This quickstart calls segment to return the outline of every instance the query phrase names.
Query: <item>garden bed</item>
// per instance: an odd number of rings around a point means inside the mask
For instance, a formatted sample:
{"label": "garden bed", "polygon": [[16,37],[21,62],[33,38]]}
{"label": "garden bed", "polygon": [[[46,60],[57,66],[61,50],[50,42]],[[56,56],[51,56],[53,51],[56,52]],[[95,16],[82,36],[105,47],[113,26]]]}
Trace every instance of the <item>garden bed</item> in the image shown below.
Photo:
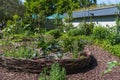
{"label": "garden bed", "polygon": [[14,58],[0,57],[0,65],[10,70],[17,71],[21,71],[35,73],[39,73],[44,69],[42,68],[46,68],[50,69],[51,65],[56,62],[57,62],[62,66],[65,68],[67,73],[71,73],[75,71],[76,70],[81,69],[88,65],[89,65],[91,58],[91,54],[89,54],[85,53],[87,54],[85,58],[77,59],[64,59],[52,60],[48,60],[44,58],[40,59],[33,60],[31,59],[20,59]]}

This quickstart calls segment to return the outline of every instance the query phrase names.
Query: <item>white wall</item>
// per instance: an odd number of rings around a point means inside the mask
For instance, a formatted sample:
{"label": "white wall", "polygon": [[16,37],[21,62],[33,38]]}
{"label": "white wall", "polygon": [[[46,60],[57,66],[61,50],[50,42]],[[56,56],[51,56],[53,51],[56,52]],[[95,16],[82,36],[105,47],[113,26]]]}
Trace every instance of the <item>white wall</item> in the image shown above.
{"label": "white wall", "polygon": [[72,25],[75,27],[79,25],[81,23],[77,22],[73,22]]}
{"label": "white wall", "polygon": [[100,22],[102,21],[98,22],[94,22],[95,24],[99,26],[99,25],[103,26],[107,26],[107,24],[110,28],[111,27],[116,25],[116,22],[114,21],[108,21]]}
{"label": "white wall", "polygon": [[[116,17],[114,16],[106,16],[104,17],[94,17],[93,19],[93,23],[94,21],[95,25],[99,25],[104,26],[109,25],[111,27],[116,25]],[[81,21],[82,23],[83,19],[79,18],[80,19],[76,19],[72,21],[73,26],[78,26]],[[90,22],[90,19],[87,19],[86,22]]]}

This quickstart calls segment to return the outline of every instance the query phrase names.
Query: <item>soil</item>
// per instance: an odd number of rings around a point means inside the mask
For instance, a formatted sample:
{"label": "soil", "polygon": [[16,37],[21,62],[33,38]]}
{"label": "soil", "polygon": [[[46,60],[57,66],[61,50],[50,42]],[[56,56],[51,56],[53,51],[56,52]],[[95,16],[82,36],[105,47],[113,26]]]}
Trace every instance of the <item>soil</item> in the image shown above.
{"label": "soil", "polygon": [[[88,50],[89,48],[89,52],[90,50],[92,54],[93,54],[91,62],[89,66],[84,68],[83,70],[78,70],[76,73],[67,75],[66,78],[69,80],[120,80],[120,66],[115,66],[110,73],[106,74],[103,75],[103,72],[107,69],[108,65],[107,63],[111,61],[114,61],[115,60],[120,62],[120,59],[114,56],[100,48],[95,46],[88,46],[84,49],[86,50],[86,49]],[[0,80],[38,80],[38,74],[27,73],[23,72],[16,72],[10,71],[4,68],[0,67]]]}

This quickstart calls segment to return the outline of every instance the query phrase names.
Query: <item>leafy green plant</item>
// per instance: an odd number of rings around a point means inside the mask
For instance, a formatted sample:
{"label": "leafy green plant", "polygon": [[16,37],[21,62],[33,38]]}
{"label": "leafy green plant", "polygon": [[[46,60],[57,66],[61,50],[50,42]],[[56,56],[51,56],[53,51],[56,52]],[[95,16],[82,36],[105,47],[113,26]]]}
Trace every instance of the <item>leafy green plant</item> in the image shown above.
{"label": "leafy green plant", "polygon": [[111,72],[113,67],[118,66],[120,66],[120,63],[117,61],[110,61],[112,62],[108,62],[108,68],[102,73],[105,74],[110,73]]}
{"label": "leafy green plant", "polygon": [[79,50],[78,41],[74,41],[72,45],[73,49],[72,53],[73,51],[73,58],[78,58],[78,54]]}
{"label": "leafy green plant", "polygon": [[48,34],[43,35],[41,34],[38,39],[38,47],[43,47],[41,48],[46,49],[48,45],[49,46],[51,44],[57,43],[56,42],[56,41],[54,37],[52,35]]}
{"label": "leafy green plant", "polygon": [[34,54],[38,54],[31,49],[26,47],[21,47],[17,49],[14,48],[10,50],[5,51],[4,56],[7,57],[21,58],[34,58],[38,56],[33,56]]}
{"label": "leafy green plant", "polygon": [[77,28],[73,29],[72,29],[67,32],[68,35],[71,36],[75,36],[82,35],[81,30]]}
{"label": "leafy green plant", "polygon": [[61,33],[59,29],[53,29],[55,30],[51,30],[46,33],[49,34],[53,36],[54,36],[55,39],[60,37],[61,35]]}
{"label": "leafy green plant", "polygon": [[5,28],[4,27],[3,32],[10,35],[10,34],[14,34],[23,33],[25,30],[24,24],[23,23],[21,19],[20,21],[20,17],[18,15],[14,15],[13,18],[13,22],[12,20],[8,20],[8,21]]}
{"label": "leafy green plant", "polygon": [[64,68],[60,67],[61,66],[57,63],[54,63],[51,68],[50,73],[50,80],[65,80],[65,77],[66,73]]}
{"label": "leafy green plant", "polygon": [[87,45],[88,45],[92,43],[90,39],[84,36],[77,36],[79,37],[75,37],[75,39],[72,44],[72,49],[73,47],[72,53],[73,51],[73,57],[75,58],[79,58],[78,52],[80,51],[84,51],[83,50],[86,44]]}
{"label": "leafy green plant", "polygon": [[99,26],[97,28],[96,26],[93,30],[93,34],[92,35],[94,39],[108,39],[110,36],[110,32],[107,28]]}
{"label": "leafy green plant", "polygon": [[47,68],[44,68],[44,69],[40,74],[39,80],[50,80],[48,74],[47,76],[48,73]]}
{"label": "leafy green plant", "polygon": [[109,41],[110,40],[94,40],[94,44],[101,47],[105,50],[118,57],[120,57],[120,44],[112,45],[111,44]]}
{"label": "leafy green plant", "polygon": [[[65,69],[61,67],[58,63],[55,63],[51,66],[51,69],[50,72],[47,72],[47,70],[45,68],[42,73],[40,74],[39,80],[66,80],[65,75],[66,75],[66,72]],[[49,73],[49,74],[48,74]]]}
{"label": "leafy green plant", "polygon": [[92,34],[93,32],[94,24],[92,23],[80,23],[78,27],[80,29],[81,35],[85,35],[88,36]]}
{"label": "leafy green plant", "polygon": [[65,51],[70,51],[70,53],[73,49],[72,44],[75,39],[74,37],[71,37],[65,34],[66,35],[64,35],[61,37],[60,38],[59,43],[63,48]]}
{"label": "leafy green plant", "polygon": [[44,55],[47,55],[51,52],[57,52],[61,51],[61,47],[58,43],[57,39],[55,39],[52,35],[48,34],[44,34],[46,35],[40,35],[38,42],[37,46],[38,45],[37,47],[43,48],[41,49],[44,51]]}
{"label": "leafy green plant", "polygon": [[76,46],[78,46],[78,51],[84,50],[83,49],[85,45],[92,44],[93,42],[92,38],[88,36],[69,36],[66,34],[65,34],[59,38],[59,43],[58,41],[59,45],[61,45],[65,51],[73,52],[74,48],[74,44],[73,46],[74,42],[77,42]]}
{"label": "leafy green plant", "polygon": [[90,36],[86,36],[82,35],[84,36],[78,36],[74,38],[78,41],[79,51],[82,51],[84,49],[85,45],[89,45],[93,44],[93,40]]}
{"label": "leafy green plant", "polygon": [[114,32],[113,36],[112,34],[109,40],[112,45],[119,44],[120,42],[120,34],[115,34]]}

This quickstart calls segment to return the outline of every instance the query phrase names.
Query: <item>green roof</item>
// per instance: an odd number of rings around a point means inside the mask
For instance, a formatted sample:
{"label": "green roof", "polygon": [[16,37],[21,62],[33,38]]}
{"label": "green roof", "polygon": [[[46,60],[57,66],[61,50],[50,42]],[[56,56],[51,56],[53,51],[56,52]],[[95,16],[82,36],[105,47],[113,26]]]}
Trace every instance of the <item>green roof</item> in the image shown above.
{"label": "green roof", "polygon": [[64,18],[64,16],[60,14],[56,13],[57,14],[54,14],[50,16],[47,17],[47,19],[60,19]]}

